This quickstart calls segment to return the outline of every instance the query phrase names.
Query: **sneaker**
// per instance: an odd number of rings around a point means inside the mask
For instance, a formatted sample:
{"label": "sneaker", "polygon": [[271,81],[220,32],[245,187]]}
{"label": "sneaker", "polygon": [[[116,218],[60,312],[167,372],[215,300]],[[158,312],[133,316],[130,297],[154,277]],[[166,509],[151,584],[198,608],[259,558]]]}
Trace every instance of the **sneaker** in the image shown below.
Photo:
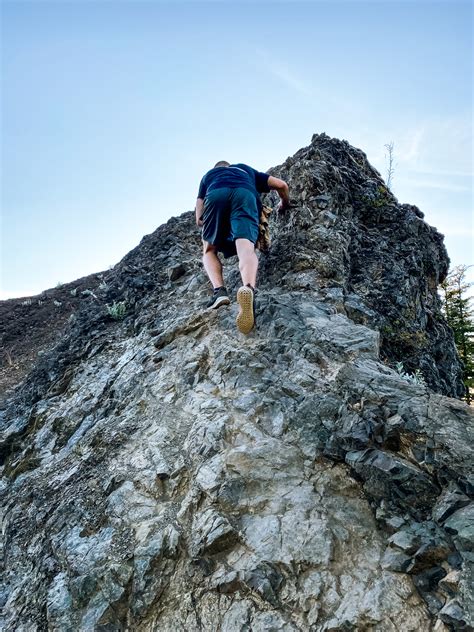
{"label": "sneaker", "polygon": [[249,285],[240,287],[237,293],[237,300],[240,309],[236,321],[237,327],[242,333],[247,334],[251,331],[255,324],[255,304],[254,289]]}
{"label": "sneaker", "polygon": [[214,289],[213,295],[209,301],[206,306],[207,309],[215,309],[223,305],[230,305],[230,300],[226,289],[224,286],[219,288]]}

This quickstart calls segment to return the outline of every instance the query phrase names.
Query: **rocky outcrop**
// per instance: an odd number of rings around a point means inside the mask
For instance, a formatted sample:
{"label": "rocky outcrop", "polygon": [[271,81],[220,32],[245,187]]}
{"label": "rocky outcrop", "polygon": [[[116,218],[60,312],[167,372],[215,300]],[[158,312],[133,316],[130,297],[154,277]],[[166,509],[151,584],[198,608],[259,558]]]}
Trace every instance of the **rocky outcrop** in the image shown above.
{"label": "rocky outcrop", "polygon": [[276,270],[271,279],[276,285],[282,271],[289,284],[297,289],[323,287],[335,304],[355,322],[377,328],[381,337],[381,357],[391,362],[402,361],[408,370],[420,369],[431,388],[448,396],[459,397],[464,393],[459,364],[452,342],[452,335],[441,314],[437,286],[446,278],[449,262],[442,235],[423,220],[423,214],[416,206],[398,203],[378,172],[368,162],[364,153],[344,142],[336,142],[324,135],[315,135],[310,146],[301,150],[271,173],[288,181],[293,199],[298,200],[298,209],[292,217],[293,228],[286,243],[281,240],[268,259],[267,271]]}
{"label": "rocky outcrop", "polygon": [[[2,428],[3,553],[2,628],[8,630],[264,631],[329,630],[417,631],[468,630],[473,624],[472,409],[454,397],[463,393],[451,332],[440,315],[436,288],[449,265],[441,236],[424,222],[417,207],[398,204],[360,150],[323,134],[272,172],[288,180],[296,207],[285,217],[274,217],[272,250],[261,258],[256,331],[245,338],[235,328],[236,305],[207,313],[201,308],[209,290],[199,262],[199,237],[190,212],[167,222],[124,258],[75,315],[60,343],[41,360],[4,406]],[[408,373],[420,368],[428,385],[403,378],[392,366],[401,360]],[[114,301],[125,301],[125,318],[116,321],[104,307]],[[228,267],[228,287],[235,293],[240,278],[235,264]]]}

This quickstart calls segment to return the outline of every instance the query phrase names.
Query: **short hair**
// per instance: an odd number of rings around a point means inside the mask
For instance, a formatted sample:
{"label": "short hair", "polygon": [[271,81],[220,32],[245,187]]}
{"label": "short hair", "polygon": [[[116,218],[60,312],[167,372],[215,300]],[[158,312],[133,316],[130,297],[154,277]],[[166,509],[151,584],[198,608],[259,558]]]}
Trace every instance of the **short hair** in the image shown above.
{"label": "short hair", "polygon": [[221,167],[226,167],[230,166],[230,163],[226,161],[220,161],[215,164],[214,168]]}

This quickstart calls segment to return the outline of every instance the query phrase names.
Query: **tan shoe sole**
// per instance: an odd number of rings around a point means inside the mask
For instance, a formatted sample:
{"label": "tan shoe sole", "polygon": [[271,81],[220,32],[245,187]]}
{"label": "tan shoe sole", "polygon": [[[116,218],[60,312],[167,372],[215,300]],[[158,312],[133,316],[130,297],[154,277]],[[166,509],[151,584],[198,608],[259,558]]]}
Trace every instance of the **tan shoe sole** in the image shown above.
{"label": "tan shoe sole", "polygon": [[255,323],[253,307],[253,291],[248,287],[243,286],[237,291],[237,300],[240,310],[236,320],[237,327],[241,333],[247,334],[251,331]]}

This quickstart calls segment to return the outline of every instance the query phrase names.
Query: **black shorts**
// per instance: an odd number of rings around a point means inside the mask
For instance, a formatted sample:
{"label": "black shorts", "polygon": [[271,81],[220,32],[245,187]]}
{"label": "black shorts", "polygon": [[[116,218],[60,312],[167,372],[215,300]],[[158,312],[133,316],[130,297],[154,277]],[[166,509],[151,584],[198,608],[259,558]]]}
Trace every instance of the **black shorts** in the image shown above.
{"label": "black shorts", "polygon": [[206,195],[204,201],[203,226],[202,239],[215,246],[227,258],[236,254],[235,239],[244,238],[255,244],[258,238],[259,216],[257,196],[249,190],[241,187],[237,188],[222,187],[211,191]]}

